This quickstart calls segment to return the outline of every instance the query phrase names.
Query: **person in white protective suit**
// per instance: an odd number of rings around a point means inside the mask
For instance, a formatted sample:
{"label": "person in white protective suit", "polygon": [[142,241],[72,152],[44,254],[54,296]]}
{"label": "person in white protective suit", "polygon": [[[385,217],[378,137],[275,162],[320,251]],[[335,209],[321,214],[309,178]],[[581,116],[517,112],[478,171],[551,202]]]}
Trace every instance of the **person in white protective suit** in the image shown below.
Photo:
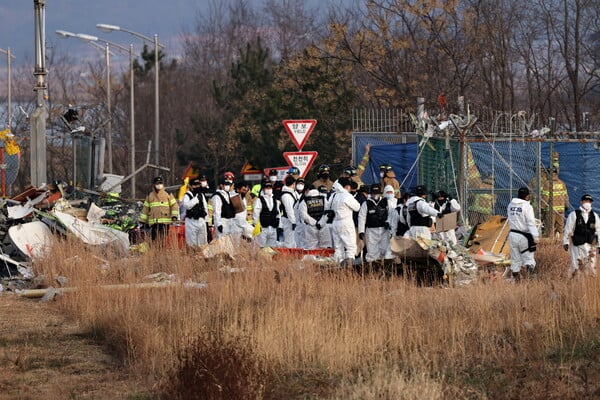
{"label": "person in white protective suit", "polygon": [[301,217],[300,219],[299,206],[310,186],[308,187],[306,186],[304,178],[301,177],[296,179],[295,187],[297,199],[296,203],[294,205],[294,213],[296,217],[296,227],[294,231],[295,237],[296,247],[301,248],[306,248],[304,229],[305,231],[305,223]]}
{"label": "person in white protective suit", "polygon": [[[370,196],[361,206],[358,215],[358,226],[359,238],[365,241],[368,251],[365,257],[365,261],[369,263],[383,259],[388,250],[390,238],[389,209],[388,199],[381,197],[381,188],[379,184],[372,184],[370,190]],[[392,189],[392,197],[393,195],[393,187]]]}
{"label": "person in white protective suit", "polygon": [[289,248],[295,248],[296,246],[295,234],[296,224],[296,217],[294,207],[298,199],[297,193],[295,189],[295,184],[296,180],[292,175],[288,175],[284,180],[285,186],[282,188],[280,200],[281,204],[281,219],[280,226],[283,230],[283,236],[282,247]]}
{"label": "person in white protective suit", "polygon": [[353,219],[353,212],[359,211],[360,205],[350,192],[351,182],[349,178],[345,177],[341,177],[334,183],[333,188],[335,192],[331,197],[330,208],[333,217],[332,226],[332,235],[334,242],[334,258],[341,262],[342,266],[349,267],[353,265],[357,249],[356,238],[356,232]]}
{"label": "person in white protective suit", "polygon": [[[435,195],[435,199],[433,203],[433,207],[440,213],[444,215],[450,213],[455,212],[459,212],[461,209],[461,207],[457,200],[452,198],[444,191],[440,190]],[[438,232],[440,239],[449,243],[456,246],[457,242],[455,229],[450,229],[442,232]]]}
{"label": "person in white protective suit", "polygon": [[231,233],[231,226],[233,223],[233,219],[235,216],[235,211],[231,201],[231,192],[232,182],[223,178],[219,180],[219,188],[212,197],[211,199],[213,210],[213,223],[216,229],[216,236],[219,238]]}
{"label": "person in white protective suit", "polygon": [[596,261],[600,235],[600,217],[592,208],[593,197],[589,194],[584,194],[581,199],[581,204],[578,210],[572,211],[568,216],[564,230],[563,242],[563,246],[566,252],[570,247],[571,259],[571,265],[568,271],[568,277],[573,278],[577,273],[581,272],[587,275],[596,276]]}
{"label": "person in white protective suit", "polygon": [[315,189],[311,189],[302,199],[299,203],[298,208],[300,218],[304,223],[304,242],[307,249],[325,248],[332,247],[330,230],[327,225],[325,212],[326,200],[325,195]]}
{"label": "person in white protective suit", "polygon": [[536,265],[534,254],[536,249],[536,245],[539,241],[539,231],[537,227],[533,208],[530,203],[530,190],[526,187],[521,187],[518,191],[517,197],[512,199],[507,208],[508,223],[510,229],[509,236],[511,267],[512,276],[508,278],[513,281],[519,281],[522,267],[525,267],[529,273],[533,273]]}
{"label": "person in white protective suit", "polygon": [[260,247],[277,247],[277,228],[279,228],[280,220],[279,216],[280,202],[274,198],[273,191],[273,184],[269,181],[264,184],[261,195],[254,200],[253,217],[254,221],[259,221],[261,229],[260,233],[257,237],[257,242]]}
{"label": "person in white protective suit", "polygon": [[190,181],[189,189],[185,194],[183,198],[182,205],[185,210],[185,234],[186,242],[188,246],[197,248],[203,245],[207,244],[207,231],[206,220],[208,205],[201,186],[201,181],[198,177]]}
{"label": "person in white protective suit", "polygon": [[433,217],[442,218],[443,214],[439,212],[428,203],[426,199],[427,195],[427,191],[425,187],[419,184],[414,191],[414,195],[409,198],[406,203],[409,229],[408,233],[408,237],[415,239],[419,237],[426,239],[431,239],[431,228],[433,224]]}
{"label": "person in white protective suit", "polygon": [[403,237],[408,234],[409,228],[407,220],[408,220],[408,210],[406,206],[406,202],[412,195],[409,193],[404,193],[400,199],[397,199],[397,205],[395,209],[391,211],[390,216],[390,224],[391,234],[395,237]]}
{"label": "person in white protective suit", "polygon": [[232,221],[231,220],[230,232],[233,238],[238,242],[243,238],[249,241],[252,237],[253,227],[247,220],[247,210],[246,195],[250,189],[249,185],[246,181],[236,182],[234,192],[231,194],[230,199],[235,211],[235,215]]}

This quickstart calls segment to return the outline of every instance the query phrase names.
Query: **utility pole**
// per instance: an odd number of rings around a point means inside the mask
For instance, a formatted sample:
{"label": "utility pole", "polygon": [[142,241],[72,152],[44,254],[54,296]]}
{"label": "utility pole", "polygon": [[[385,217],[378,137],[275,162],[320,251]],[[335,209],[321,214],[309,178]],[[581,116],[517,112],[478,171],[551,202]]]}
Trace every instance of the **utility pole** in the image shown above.
{"label": "utility pole", "polygon": [[45,80],[47,73],[45,66],[45,0],[34,0],[34,31],[35,53],[35,68],[33,74],[36,79],[36,83],[34,89],[36,93],[36,109],[30,116],[31,132],[30,149],[31,185],[38,187],[47,182],[46,157],[46,119],[48,115],[45,102],[46,83]]}

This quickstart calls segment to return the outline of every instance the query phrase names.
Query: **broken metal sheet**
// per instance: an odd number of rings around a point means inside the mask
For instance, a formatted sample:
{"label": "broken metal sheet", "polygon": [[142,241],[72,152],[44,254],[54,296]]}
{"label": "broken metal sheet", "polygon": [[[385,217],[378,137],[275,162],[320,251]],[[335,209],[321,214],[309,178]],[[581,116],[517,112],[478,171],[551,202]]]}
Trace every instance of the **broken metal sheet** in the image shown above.
{"label": "broken metal sheet", "polygon": [[101,224],[81,220],[72,215],[58,211],[52,211],[51,214],[57,218],[62,225],[70,232],[87,244],[94,245],[114,245],[119,251],[128,252],[130,243],[128,234]]}
{"label": "broken metal sheet", "polygon": [[390,241],[390,248],[393,253],[401,258],[417,262],[421,262],[429,260],[432,256],[429,250],[429,244],[426,244],[422,241],[413,240],[412,238],[396,237],[392,237]]}
{"label": "broken metal sheet", "polygon": [[91,203],[89,209],[87,213],[87,220],[90,222],[100,223],[102,218],[106,213],[106,211],[100,207],[98,207],[95,203]]}
{"label": "broken metal sheet", "polygon": [[52,233],[47,225],[40,221],[34,221],[26,223],[12,226],[8,229],[8,235],[15,246],[26,256],[32,258],[41,258],[46,256],[49,252],[52,241]]}
{"label": "broken metal sheet", "polygon": [[17,205],[13,206],[11,206],[7,207],[8,217],[10,219],[21,219],[30,214],[34,212],[35,210],[33,206]]}

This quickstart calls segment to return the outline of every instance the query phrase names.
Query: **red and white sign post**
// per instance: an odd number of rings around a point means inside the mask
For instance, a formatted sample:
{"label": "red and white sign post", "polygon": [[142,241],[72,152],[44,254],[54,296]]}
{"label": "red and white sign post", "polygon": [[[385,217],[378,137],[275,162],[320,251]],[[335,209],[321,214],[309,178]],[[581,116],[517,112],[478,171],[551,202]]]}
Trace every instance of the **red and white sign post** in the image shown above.
{"label": "red and white sign post", "polygon": [[282,122],[286,130],[299,151],[301,151],[305,143],[312,132],[318,121],[310,118],[309,120],[283,120]]}
{"label": "red and white sign post", "polygon": [[284,152],[283,155],[286,160],[290,165],[298,168],[300,173],[300,177],[304,178],[310,169],[314,161],[319,154],[315,151],[307,151],[305,152]]}

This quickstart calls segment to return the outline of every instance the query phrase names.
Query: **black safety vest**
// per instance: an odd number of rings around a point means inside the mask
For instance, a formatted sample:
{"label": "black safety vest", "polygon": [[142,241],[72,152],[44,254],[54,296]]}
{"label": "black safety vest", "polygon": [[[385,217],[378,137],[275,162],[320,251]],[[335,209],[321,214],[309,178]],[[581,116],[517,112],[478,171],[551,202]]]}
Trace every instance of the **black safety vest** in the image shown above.
{"label": "black safety vest", "polygon": [[260,214],[259,219],[261,226],[268,227],[272,227],[277,228],[279,224],[277,207],[275,198],[273,201],[273,205],[271,209],[269,209],[266,201],[263,196],[259,196],[262,206]]}
{"label": "black safety vest", "polygon": [[388,201],[384,198],[380,198],[377,203],[372,199],[367,200],[367,205],[366,228],[372,228],[383,227],[387,221],[388,213]]}
{"label": "black safety vest", "polygon": [[443,214],[449,214],[451,211],[450,199],[444,199],[442,203],[440,204],[437,199],[434,203],[434,207],[435,209]]}
{"label": "black safety vest", "polygon": [[283,217],[288,218],[286,210],[282,200],[284,195],[287,194],[291,196],[294,200],[293,206],[294,205],[295,205],[297,201],[297,200],[291,192],[286,191],[282,191],[280,200],[281,202],[280,209]]}
{"label": "black safety vest", "polygon": [[[199,195],[199,202],[195,206],[190,209],[189,208],[186,212],[186,218],[196,219],[203,218],[208,214],[204,208],[203,194],[201,192]],[[192,199],[194,195],[190,192],[189,191],[184,195],[189,196],[189,199]]]}
{"label": "black safety vest", "polygon": [[[404,235],[405,232],[409,230],[409,228],[408,224],[404,223],[399,219],[396,231],[397,235],[400,236]],[[407,208],[408,207],[401,205],[396,208],[396,212],[404,218],[404,221],[407,221]]]}
{"label": "black safety vest", "polygon": [[410,216],[410,226],[418,226],[431,227],[433,222],[432,218],[429,216],[423,216],[417,211],[416,207],[418,202],[423,201],[425,199],[420,199],[411,203],[408,207],[408,212]]}
{"label": "black safety vest", "polygon": [[576,210],[576,219],[575,226],[572,238],[573,245],[579,246],[585,243],[592,244],[596,238],[595,235],[596,230],[595,225],[595,213],[591,210],[586,224],[583,219],[582,210]]}
{"label": "black safety vest", "polygon": [[308,196],[304,198],[307,206],[307,212],[309,216],[318,221],[320,220],[324,213],[325,207],[325,201],[324,196],[318,195],[320,196],[316,196],[310,197]]}
{"label": "black safety vest", "polygon": [[[235,215],[235,211],[233,206],[230,201],[226,203],[224,196],[220,193],[222,192],[217,192],[212,196],[219,196],[221,200],[222,205],[221,208],[221,218],[228,219],[232,219]],[[229,194],[228,192],[228,197],[230,198]]]}

